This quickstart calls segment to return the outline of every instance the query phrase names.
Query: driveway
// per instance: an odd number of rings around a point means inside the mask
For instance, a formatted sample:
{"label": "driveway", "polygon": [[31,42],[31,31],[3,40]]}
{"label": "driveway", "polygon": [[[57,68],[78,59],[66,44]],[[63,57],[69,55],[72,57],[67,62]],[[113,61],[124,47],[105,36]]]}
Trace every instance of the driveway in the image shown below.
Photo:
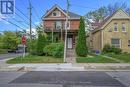
{"label": "driveway", "polygon": [[6,54],[0,54],[0,60],[6,59],[14,57],[21,56],[23,54],[21,53],[10,53]]}

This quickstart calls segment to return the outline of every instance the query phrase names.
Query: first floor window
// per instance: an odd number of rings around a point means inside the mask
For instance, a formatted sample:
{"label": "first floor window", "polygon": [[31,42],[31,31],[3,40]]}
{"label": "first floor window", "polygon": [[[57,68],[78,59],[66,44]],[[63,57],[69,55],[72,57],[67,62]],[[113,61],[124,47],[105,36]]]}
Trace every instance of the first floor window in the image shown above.
{"label": "first floor window", "polygon": [[130,40],[128,40],[128,46],[130,46]]}
{"label": "first floor window", "polygon": [[112,46],[120,48],[120,39],[116,39],[112,38],[111,40],[111,44]]}

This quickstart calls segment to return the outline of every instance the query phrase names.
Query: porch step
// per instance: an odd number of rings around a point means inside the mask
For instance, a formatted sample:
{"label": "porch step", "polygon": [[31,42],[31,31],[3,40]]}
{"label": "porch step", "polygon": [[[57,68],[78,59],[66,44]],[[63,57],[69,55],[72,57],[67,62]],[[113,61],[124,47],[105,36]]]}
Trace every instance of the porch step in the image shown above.
{"label": "porch step", "polygon": [[73,49],[69,50],[68,48],[67,52],[66,61],[68,63],[75,63],[76,62],[76,58],[75,51]]}

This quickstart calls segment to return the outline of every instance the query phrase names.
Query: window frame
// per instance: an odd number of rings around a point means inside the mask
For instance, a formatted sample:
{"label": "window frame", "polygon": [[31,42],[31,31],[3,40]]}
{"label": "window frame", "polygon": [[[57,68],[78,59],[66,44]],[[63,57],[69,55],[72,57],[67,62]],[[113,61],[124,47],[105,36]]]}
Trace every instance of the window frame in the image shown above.
{"label": "window frame", "polygon": [[[114,23],[114,32],[118,32],[118,23]],[[117,28],[117,31],[115,31],[115,28]]]}
{"label": "window frame", "polygon": [[[61,16],[61,12],[59,11],[53,11],[52,14],[52,16],[55,17],[60,17]],[[56,14],[56,16],[53,15],[55,12]]]}
{"label": "window frame", "polygon": [[[117,38],[111,38],[111,45],[118,48],[121,48],[121,39]],[[115,39],[115,40],[119,40],[119,44],[113,44],[112,41],[113,40]]]}
{"label": "window frame", "polygon": [[[62,21],[56,21],[55,22],[55,28],[56,30],[60,30],[62,27]],[[58,22],[60,23],[60,26],[57,25]],[[58,28],[59,27],[61,28]]]}
{"label": "window frame", "polygon": [[[67,30],[70,30],[70,21],[68,21],[67,28]],[[65,25],[66,25],[66,21],[65,20]],[[65,27],[66,30],[66,26]],[[68,25],[69,25],[69,26],[68,27]]]}
{"label": "window frame", "polygon": [[128,40],[128,45],[130,48],[130,40]]}
{"label": "window frame", "polygon": [[[126,31],[126,24],[124,23],[122,23],[122,32],[127,32]],[[125,31],[123,29],[123,24],[124,26]]]}

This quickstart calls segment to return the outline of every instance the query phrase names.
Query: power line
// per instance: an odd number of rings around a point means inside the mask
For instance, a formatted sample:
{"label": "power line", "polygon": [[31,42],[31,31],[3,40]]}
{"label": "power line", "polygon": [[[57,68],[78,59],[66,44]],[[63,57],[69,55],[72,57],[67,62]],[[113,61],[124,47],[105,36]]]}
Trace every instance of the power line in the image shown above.
{"label": "power line", "polygon": [[25,14],[16,7],[17,10],[24,16],[25,16],[25,18],[29,19]]}
{"label": "power line", "polygon": [[[14,21],[22,25],[22,26],[25,26],[24,24],[18,22],[23,22],[23,21],[19,21],[14,18],[13,18]],[[26,27],[27,27],[27,26]]]}
{"label": "power line", "polygon": [[3,20],[13,25],[22,29],[25,29],[16,24],[10,21],[5,20],[7,19],[1,18]]}
{"label": "power line", "polygon": [[17,16],[23,20],[25,20],[23,21],[27,23],[28,26],[30,24],[21,16],[17,13],[15,13]]}

